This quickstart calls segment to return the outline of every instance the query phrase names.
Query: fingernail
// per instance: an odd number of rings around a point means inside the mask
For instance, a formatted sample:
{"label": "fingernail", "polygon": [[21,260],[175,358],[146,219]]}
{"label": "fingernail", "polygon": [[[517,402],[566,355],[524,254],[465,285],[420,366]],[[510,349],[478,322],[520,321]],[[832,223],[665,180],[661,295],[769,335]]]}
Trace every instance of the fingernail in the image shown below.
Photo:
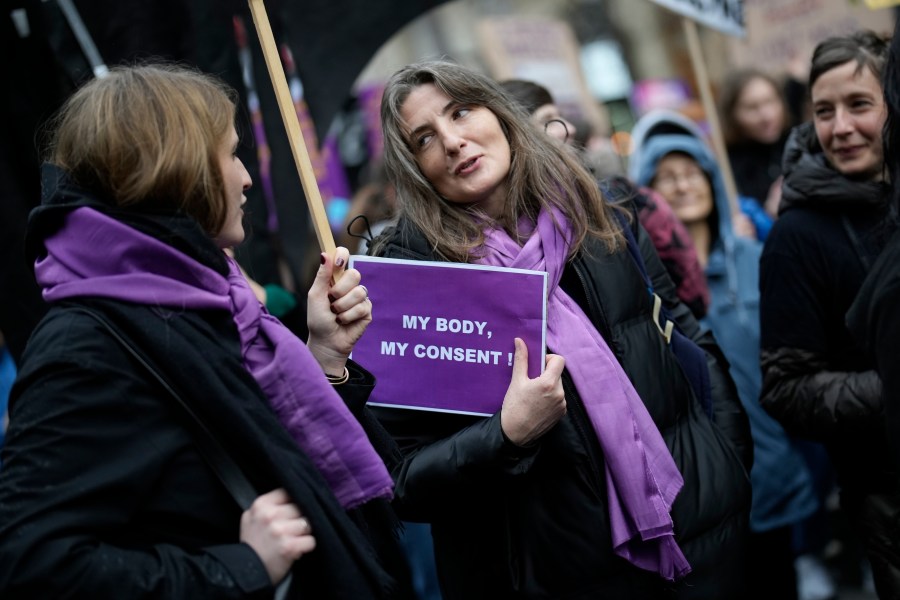
{"label": "fingernail", "polygon": [[342,267],[344,265],[344,261],[343,257],[338,257],[335,261],[335,265],[338,267]]}
{"label": "fingernail", "polygon": [[323,252],[321,255],[320,253],[320,264],[324,265],[326,261],[326,256]]}
{"label": "fingernail", "polygon": [[333,307],[335,306],[330,306],[330,309],[333,314],[338,314],[338,311]]}
{"label": "fingernail", "polygon": [[335,321],[337,324],[342,325],[342,323],[340,319],[341,318],[336,318]]}
{"label": "fingernail", "polygon": [[329,294],[327,296],[330,302],[332,303],[336,301],[336,299],[333,295]]}

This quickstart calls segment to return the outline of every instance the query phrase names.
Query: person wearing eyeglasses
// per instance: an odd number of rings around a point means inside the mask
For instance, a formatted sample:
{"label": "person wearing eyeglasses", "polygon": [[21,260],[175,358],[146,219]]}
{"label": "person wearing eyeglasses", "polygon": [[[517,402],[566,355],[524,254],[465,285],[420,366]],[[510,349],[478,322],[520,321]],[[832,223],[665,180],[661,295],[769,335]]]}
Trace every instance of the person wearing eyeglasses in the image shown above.
{"label": "person wearing eyeglasses", "polygon": [[516,100],[529,116],[530,121],[536,126],[542,129],[553,138],[565,143],[572,143],[577,132],[576,126],[562,115],[554,99],[548,90],[543,86],[531,81],[519,79],[510,79],[500,82],[501,87]]}
{"label": "person wearing eyeglasses", "polygon": [[792,541],[792,525],[813,513],[818,506],[811,475],[803,457],[778,422],[766,413],[759,402],[761,388],[758,278],[762,242],[735,234],[730,205],[719,166],[706,143],[675,119],[667,120],[667,112],[650,112],[643,118],[655,122],[650,136],[644,138],[636,167],[637,183],[649,186],[664,197],[691,235],[710,288],[712,304],[701,324],[710,328],[730,364],[730,372],[736,383],[741,400],[749,416],[754,448],[754,462],[750,474],[753,493],[750,525],[752,533],[748,547],[749,571],[767,576],[748,578],[749,598],[797,598]]}
{"label": "person wearing eyeglasses", "polygon": [[[581,153],[583,149],[577,148],[579,155],[594,175],[607,197],[614,201],[634,204],[641,224],[646,230],[666,270],[676,287],[676,293],[698,319],[705,315],[710,299],[709,290],[689,234],[662,197],[651,189],[637,186],[618,170],[594,169],[589,158]],[[537,127],[555,139],[565,142],[568,147],[575,149],[574,142],[577,129],[567,120],[562,117],[553,97],[545,87],[535,82],[518,79],[500,81],[500,85],[529,115],[529,120]]]}

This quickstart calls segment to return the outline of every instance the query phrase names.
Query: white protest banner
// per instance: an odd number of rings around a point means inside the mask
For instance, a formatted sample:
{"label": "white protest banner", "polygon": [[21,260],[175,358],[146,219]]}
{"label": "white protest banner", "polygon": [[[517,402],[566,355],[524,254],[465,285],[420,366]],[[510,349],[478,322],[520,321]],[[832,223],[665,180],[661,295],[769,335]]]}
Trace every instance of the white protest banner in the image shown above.
{"label": "white protest banner", "polygon": [[354,348],[352,358],[375,376],[377,383],[369,399],[369,405],[489,416],[499,410],[511,379],[515,337],[522,338],[528,349],[528,376],[537,378],[545,365],[547,274],[543,272],[468,264],[412,261],[351,255],[350,266],[359,271],[373,306],[373,320]]}
{"label": "white protest banner", "polygon": [[[755,67],[780,78],[792,64],[807,73],[813,49],[821,41],[831,36],[848,34],[861,29],[871,29],[878,33],[891,34],[895,21],[893,9],[885,8],[874,10],[860,3],[856,4],[843,0],[744,0],[744,12],[747,35],[744,39],[730,39],[728,62],[738,68]],[[806,75],[794,73],[795,77],[805,79]]]}
{"label": "white protest banner", "polygon": [[652,2],[713,29],[732,36],[743,37],[745,33],[743,6],[743,0],[651,0]]}

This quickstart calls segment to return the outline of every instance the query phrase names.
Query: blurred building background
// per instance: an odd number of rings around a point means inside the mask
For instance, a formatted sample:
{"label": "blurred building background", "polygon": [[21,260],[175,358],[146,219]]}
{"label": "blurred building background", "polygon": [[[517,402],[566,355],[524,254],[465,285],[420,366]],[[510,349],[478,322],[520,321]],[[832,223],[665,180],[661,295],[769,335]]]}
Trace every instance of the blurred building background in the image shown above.
{"label": "blurred building background", "polygon": [[[418,59],[446,57],[474,66],[498,78],[513,76],[536,80],[554,91],[568,116],[589,121],[607,134],[628,129],[635,118],[650,107],[663,106],[684,110],[702,120],[694,74],[680,16],[648,0],[457,0],[441,5],[412,22],[381,48],[357,80],[358,87],[383,81],[399,66]],[[869,9],[865,3],[851,0],[743,0],[746,37],[740,39],[700,26],[703,53],[713,86],[733,67],[753,65],[782,77],[792,64],[806,65],[816,43],[828,36],[866,27],[885,33],[893,31],[894,8]]]}

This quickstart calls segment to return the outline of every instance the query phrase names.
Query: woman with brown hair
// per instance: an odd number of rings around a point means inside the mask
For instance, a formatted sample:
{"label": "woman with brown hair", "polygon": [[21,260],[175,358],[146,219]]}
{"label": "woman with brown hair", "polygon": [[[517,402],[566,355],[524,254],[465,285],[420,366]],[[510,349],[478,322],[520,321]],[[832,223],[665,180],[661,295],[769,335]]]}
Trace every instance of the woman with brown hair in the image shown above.
{"label": "woman with brown hair", "polygon": [[773,218],[777,215],[777,204],[780,199],[781,163],[784,147],[791,125],[788,109],[778,82],[770,75],[758,69],[747,68],[731,72],[722,84],[719,102],[723,133],[737,190],[740,195],[751,198]]}
{"label": "woman with brown hair", "polygon": [[[43,183],[42,205],[31,214],[27,241],[37,280],[52,308],[30,339],[11,398],[10,425],[0,473],[0,594],[5,598],[270,598],[280,583],[287,598],[399,598],[404,586],[388,573],[394,521],[387,509],[392,483],[381,457],[366,435],[380,432],[363,407],[374,380],[347,357],[371,319],[371,305],[355,269],[332,281],[349,256],[345,250],[325,256],[308,297],[309,343],[299,341],[258,302],[236,263],[223,252],[244,240],[243,207],[251,180],[237,156],[235,93],[212,76],[177,67],[148,65],[113,69],[106,77],[89,82],[68,100],[55,122]],[[386,458],[392,449],[383,436],[376,446]]]}
{"label": "woman with brown hair", "polygon": [[778,218],[765,244],[760,263],[760,301],[762,389],[760,402],[791,434],[824,444],[839,480],[841,507],[868,554],[878,594],[884,598],[900,597],[900,552],[895,541],[900,538],[896,516],[900,510],[900,482],[885,432],[881,384],[874,359],[862,350],[845,325],[845,316],[886,241],[889,187],[884,177],[882,133],[887,113],[881,79],[888,48],[888,41],[868,30],[827,39],[818,44],[812,57],[809,84],[814,121],[794,128],[785,148],[783,196]]}
{"label": "woman with brown hair", "polygon": [[[444,599],[738,597],[743,588],[743,553],[749,504],[750,443],[746,417],[717,347],[678,298],[648,238],[633,216],[622,215],[605,201],[594,179],[576,156],[530,123],[526,114],[492,79],[450,62],[427,62],[404,67],[387,82],[382,105],[386,165],[399,201],[399,223],[374,241],[372,254],[410,260],[438,260],[542,270],[548,273],[547,341],[550,353],[543,374],[530,380],[523,366],[531,349],[516,338],[513,377],[500,409],[490,418],[380,407],[376,413],[401,446],[403,458],[392,471],[396,484],[395,506],[403,519],[431,522],[440,582]],[[707,384],[688,375],[664,333],[678,327],[673,339],[685,344]],[[665,305],[663,323],[654,319],[654,299]]]}

